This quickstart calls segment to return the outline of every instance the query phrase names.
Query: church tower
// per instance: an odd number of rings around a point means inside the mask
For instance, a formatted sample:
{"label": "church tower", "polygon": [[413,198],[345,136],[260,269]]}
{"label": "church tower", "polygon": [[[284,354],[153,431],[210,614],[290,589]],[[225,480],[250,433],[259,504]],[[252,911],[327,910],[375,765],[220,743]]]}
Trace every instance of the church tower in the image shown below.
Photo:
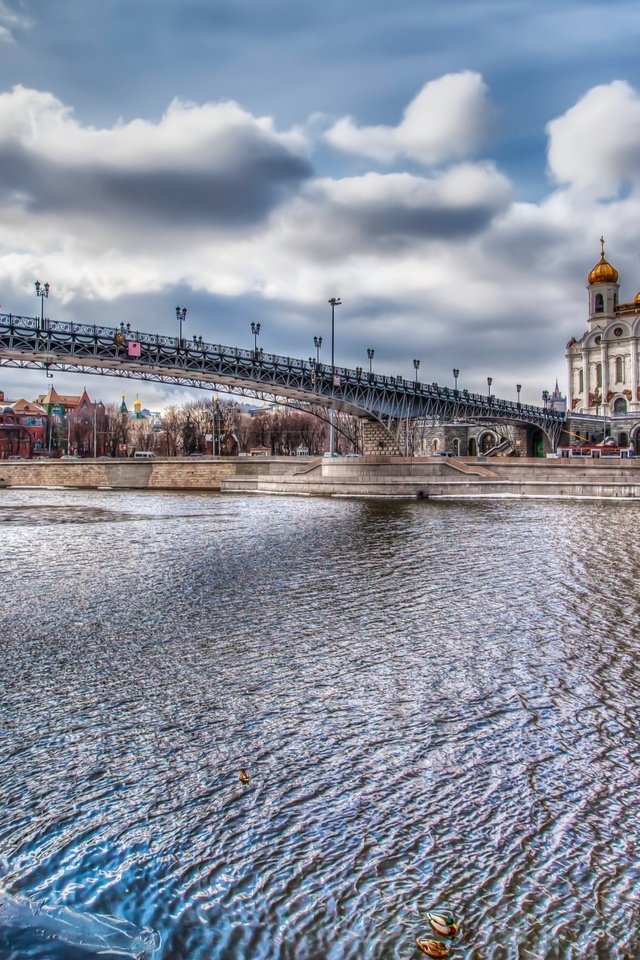
{"label": "church tower", "polygon": [[605,258],[604,239],[601,235],[601,258],[588,275],[589,311],[589,330],[596,328],[604,329],[609,322],[615,317],[615,312],[618,305],[618,293],[619,289],[618,272]]}

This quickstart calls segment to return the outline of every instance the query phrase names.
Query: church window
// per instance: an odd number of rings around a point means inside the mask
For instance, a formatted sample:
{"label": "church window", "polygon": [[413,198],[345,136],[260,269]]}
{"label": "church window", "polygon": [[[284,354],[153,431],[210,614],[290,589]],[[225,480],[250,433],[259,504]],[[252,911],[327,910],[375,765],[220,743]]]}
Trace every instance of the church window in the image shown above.
{"label": "church window", "polygon": [[616,378],[616,382],[619,383],[624,382],[624,358],[620,356],[616,358],[615,364]]}
{"label": "church window", "polygon": [[596,387],[602,387],[602,367],[601,363],[596,363]]}
{"label": "church window", "polygon": [[614,403],[614,413],[623,413],[627,411],[627,403],[624,398],[618,397]]}
{"label": "church window", "polygon": [[598,345],[600,345],[602,339],[600,335],[597,335],[595,338],[595,343]]}
{"label": "church window", "polygon": [[598,293],[595,297],[595,312],[600,313],[604,312],[604,298],[602,293]]}
{"label": "church window", "polygon": [[613,331],[615,337],[620,337],[623,335],[623,328],[619,327],[615,327]]}
{"label": "church window", "polygon": [[439,441],[436,437],[433,441],[432,446],[433,452],[437,452],[439,449]]}
{"label": "church window", "polygon": [[581,368],[578,372],[578,393],[582,394],[584,391],[584,380],[583,371]]}

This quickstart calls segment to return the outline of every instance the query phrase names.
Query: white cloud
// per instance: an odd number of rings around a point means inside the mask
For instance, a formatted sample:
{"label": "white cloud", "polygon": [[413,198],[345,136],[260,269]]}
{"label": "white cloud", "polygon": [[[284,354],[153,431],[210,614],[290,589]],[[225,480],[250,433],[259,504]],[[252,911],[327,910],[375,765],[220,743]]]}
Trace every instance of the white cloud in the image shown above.
{"label": "white cloud", "polygon": [[547,127],[549,138],[549,169],[555,181],[591,195],[596,198],[609,198],[617,195],[620,190],[629,187],[637,190],[640,185],[640,96],[626,81],[615,81],[609,84],[594,87],[576,104],[559,117],[550,122]]}
{"label": "white cloud", "polygon": [[349,117],[341,118],[326,134],[326,138],[332,146],[343,151],[363,155],[379,161],[389,162],[403,157],[415,160],[426,165],[438,164],[470,155],[479,149],[485,141],[491,117],[486,86],[480,74],[470,71],[448,74],[427,83],[407,107],[398,126],[359,126]]}

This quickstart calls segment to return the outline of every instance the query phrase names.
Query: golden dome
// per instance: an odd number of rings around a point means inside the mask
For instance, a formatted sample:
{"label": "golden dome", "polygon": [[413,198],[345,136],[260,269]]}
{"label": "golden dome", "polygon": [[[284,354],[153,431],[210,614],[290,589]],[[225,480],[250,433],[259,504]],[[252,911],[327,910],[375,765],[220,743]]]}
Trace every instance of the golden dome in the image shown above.
{"label": "golden dome", "polygon": [[589,285],[594,285],[604,283],[617,283],[618,279],[618,271],[605,259],[604,250],[604,238],[600,237],[601,247],[601,256],[600,260],[589,273],[587,278]]}
{"label": "golden dome", "polygon": [[634,303],[640,303],[640,291],[639,291],[634,298]]}

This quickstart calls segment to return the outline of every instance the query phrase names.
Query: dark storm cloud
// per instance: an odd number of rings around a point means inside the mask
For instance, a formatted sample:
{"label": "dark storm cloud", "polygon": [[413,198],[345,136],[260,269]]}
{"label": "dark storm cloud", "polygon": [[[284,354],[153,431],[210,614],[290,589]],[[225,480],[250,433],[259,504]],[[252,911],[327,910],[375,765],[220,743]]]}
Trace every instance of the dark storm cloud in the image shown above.
{"label": "dark storm cloud", "polygon": [[20,146],[0,144],[0,197],[5,203],[17,197],[30,211],[39,213],[96,215],[115,220],[123,218],[161,225],[205,225],[215,229],[253,224],[260,221],[311,175],[310,163],[278,144],[247,133],[236,138],[229,162],[196,169],[120,168],[93,159],[82,166],[60,163]]}

